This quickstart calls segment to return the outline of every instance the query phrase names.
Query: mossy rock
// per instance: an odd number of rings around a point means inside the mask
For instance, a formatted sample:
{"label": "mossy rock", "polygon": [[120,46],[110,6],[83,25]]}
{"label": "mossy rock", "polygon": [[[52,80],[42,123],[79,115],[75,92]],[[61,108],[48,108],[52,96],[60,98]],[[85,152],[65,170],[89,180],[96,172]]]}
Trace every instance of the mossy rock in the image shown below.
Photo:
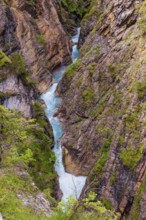
{"label": "mossy rock", "polygon": [[4,52],[0,51],[0,68],[5,67],[3,66],[7,66],[7,64],[11,63],[11,61]]}
{"label": "mossy rock", "polygon": [[120,158],[123,164],[127,167],[132,171],[134,170],[140,160],[141,159],[144,147],[143,146],[139,146],[137,149],[133,149],[130,147],[122,149],[121,153],[120,154]]}

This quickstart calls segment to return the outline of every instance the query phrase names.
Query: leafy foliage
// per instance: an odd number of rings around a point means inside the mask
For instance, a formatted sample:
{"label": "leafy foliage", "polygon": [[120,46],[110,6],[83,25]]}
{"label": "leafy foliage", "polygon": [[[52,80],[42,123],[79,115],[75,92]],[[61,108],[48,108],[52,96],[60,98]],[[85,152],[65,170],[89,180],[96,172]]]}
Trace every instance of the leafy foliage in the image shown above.
{"label": "leafy foliage", "polygon": [[97,201],[96,199],[97,195],[93,192],[90,192],[87,198],[83,199],[83,201],[82,202],[78,202],[78,201],[71,197],[67,201],[63,202],[62,201],[49,219],[50,220],[61,220],[59,219],[68,220],[111,220],[117,220],[119,219],[119,215],[118,214],[113,212],[114,211],[107,210],[101,201]]}
{"label": "leafy foliage", "polygon": [[11,63],[11,61],[6,55],[4,52],[0,51],[0,68],[1,68],[8,64],[9,63]]}
{"label": "leafy foliage", "polygon": [[0,140],[0,149],[1,167],[11,167],[15,165],[22,166],[27,169],[34,179],[39,188],[43,189],[52,186],[52,182],[54,181],[55,175],[53,165],[55,161],[55,156],[51,149],[52,144],[52,140],[44,133],[44,129],[39,126],[34,120],[27,121],[26,119],[19,117],[18,113],[14,112],[15,111],[10,111],[1,106],[0,107],[0,131],[1,135]]}
{"label": "leafy foliage", "polygon": [[34,102],[32,106],[33,116],[36,120],[36,121],[40,126],[40,127],[44,128],[48,135],[49,134],[52,138],[53,136],[52,130],[48,123],[48,119],[46,118],[44,110],[40,103],[36,101],[37,102]]}
{"label": "leafy foliage", "polygon": [[120,156],[120,158],[125,166],[127,166],[129,169],[134,170],[134,169],[140,160],[143,152],[144,147],[142,146],[140,146],[136,149],[131,149],[129,146],[127,149],[125,148],[121,151]]}
{"label": "leafy foliage", "polygon": [[12,54],[11,59],[12,62],[9,65],[10,70],[14,72],[25,84],[29,86],[29,85],[33,86],[35,83],[30,77],[30,75],[27,69],[24,58],[18,53],[16,52]]}

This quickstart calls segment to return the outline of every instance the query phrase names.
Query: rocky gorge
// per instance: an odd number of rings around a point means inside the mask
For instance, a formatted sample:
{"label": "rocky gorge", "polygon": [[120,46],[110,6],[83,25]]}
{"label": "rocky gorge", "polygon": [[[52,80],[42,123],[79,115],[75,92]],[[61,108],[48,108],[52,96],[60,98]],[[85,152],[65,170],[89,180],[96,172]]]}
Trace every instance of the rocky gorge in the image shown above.
{"label": "rocky gorge", "polygon": [[[109,204],[122,213],[122,219],[146,219],[145,194],[145,174],[146,168],[145,147],[146,149],[145,128],[145,97],[146,93],[145,52],[145,1],[132,1],[96,1],[92,6],[89,13],[85,15],[81,23],[80,52],[80,56],[77,62],[66,72],[64,77],[57,90],[63,99],[59,114],[62,119],[65,131],[62,140],[62,144],[65,149],[64,154],[65,165],[68,172],[74,172],[78,175],[83,174],[88,176],[86,184],[82,193],[82,197],[87,196],[88,192],[92,190],[98,194],[97,199],[101,199],[105,204]],[[68,158],[71,158],[72,164],[68,163]]]}
{"label": "rocky gorge", "polygon": [[[146,34],[146,1],[138,0],[98,0],[94,1],[56,0],[13,0],[9,1],[3,0],[0,4],[0,105],[0,170],[1,188],[0,211],[4,219],[61,219],[65,220],[96,219],[109,220],[113,219],[134,220],[146,220],[146,179],[145,175],[146,169],[146,76],[145,68]],[[56,216],[50,217],[62,194],[59,188],[58,177],[54,169],[55,157],[51,150],[54,144],[52,129],[43,111],[44,105],[39,98],[40,94],[46,92],[54,82],[53,72],[60,65],[67,65],[71,63],[71,56],[72,48],[71,35],[76,34],[76,29],[80,24],[81,30],[78,46],[80,54],[77,60],[67,68],[61,80],[57,86],[56,95],[62,98],[62,102],[55,114],[60,120],[64,131],[61,141],[63,152],[63,160],[66,172],[78,176],[88,176],[78,202],[66,213],[59,209]],[[14,193],[12,197],[8,195],[12,188]],[[3,198],[7,197],[5,205]]]}

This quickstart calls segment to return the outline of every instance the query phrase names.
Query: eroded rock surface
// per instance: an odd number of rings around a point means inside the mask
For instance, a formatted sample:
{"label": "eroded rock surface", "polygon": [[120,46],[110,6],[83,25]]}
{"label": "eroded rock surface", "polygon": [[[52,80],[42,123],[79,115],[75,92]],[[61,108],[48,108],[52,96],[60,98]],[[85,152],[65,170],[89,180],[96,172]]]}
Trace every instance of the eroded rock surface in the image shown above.
{"label": "eroded rock surface", "polygon": [[[12,84],[16,87],[14,88],[8,88],[7,84],[11,79],[10,75],[15,74],[15,71],[8,74],[7,79],[0,84],[0,91],[7,93],[9,89],[10,89],[12,93],[12,97],[5,99],[4,105],[9,108],[18,109],[22,112],[23,108],[25,112],[24,116],[31,117],[31,109],[30,105],[34,92],[36,96],[38,92],[41,93],[47,90],[52,80],[52,76],[51,71],[57,66],[62,63],[69,63],[71,59],[70,56],[71,51],[70,46],[70,39],[64,30],[59,20],[57,12],[53,1],[45,1],[47,0],[40,1],[38,0],[36,4],[32,4],[28,1],[14,0],[16,1],[10,1],[9,5],[0,4],[0,14],[1,18],[0,31],[0,49],[7,54],[10,58],[16,52],[20,54],[24,59],[27,68],[29,72],[29,76],[31,80],[35,82],[35,89],[33,88],[29,89],[21,79],[17,84],[17,77],[13,76]],[[14,96],[15,91],[17,86],[17,95]],[[13,82],[13,81],[15,81],[15,86]],[[22,95],[21,92],[21,88],[22,90]]]}
{"label": "eroded rock surface", "polygon": [[[58,87],[58,92],[63,98],[63,102],[59,112],[60,117],[63,123],[65,133],[62,139],[62,144],[65,149],[64,161],[68,172],[73,172],[77,175],[88,175],[87,181],[82,194],[82,197],[86,196],[89,191],[95,191],[98,195],[105,203],[109,203],[118,211],[120,211],[124,219],[132,220],[137,219],[145,219],[145,196],[144,192],[145,186],[145,182],[146,160],[145,156],[146,150],[146,111],[145,106],[146,96],[145,47],[146,43],[145,38],[145,15],[146,9],[145,2],[132,0],[126,1],[106,1],[93,2],[93,7],[89,13],[82,21],[82,26],[80,44],[81,48],[80,53],[80,57],[76,63],[72,65],[72,71],[67,71],[64,77]],[[74,163],[70,166],[68,161]]]}

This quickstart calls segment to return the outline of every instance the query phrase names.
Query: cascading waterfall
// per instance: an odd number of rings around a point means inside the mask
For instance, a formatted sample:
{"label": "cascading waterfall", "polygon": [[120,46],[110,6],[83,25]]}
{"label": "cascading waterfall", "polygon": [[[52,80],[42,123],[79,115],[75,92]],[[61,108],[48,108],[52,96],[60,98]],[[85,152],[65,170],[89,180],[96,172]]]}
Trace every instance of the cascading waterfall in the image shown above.
{"label": "cascading waterfall", "polygon": [[[61,66],[55,70],[53,74],[54,82],[53,84],[47,92],[40,97],[45,101],[47,107],[45,111],[48,118],[51,124],[53,131],[54,136],[55,144],[53,151],[55,152],[56,158],[55,169],[58,174],[60,187],[63,193],[63,200],[67,199],[70,195],[74,196],[75,198],[79,197],[86,180],[86,177],[80,176],[75,176],[66,172],[63,163],[63,157],[62,159],[63,154],[61,144],[61,137],[63,134],[63,130],[60,122],[58,118],[53,116],[56,113],[57,109],[61,102],[61,99],[55,95],[55,93],[57,86],[59,82],[62,78],[64,73],[68,66]],[[73,36],[72,38],[73,44],[74,42],[72,53],[72,60],[73,62],[78,58],[79,52],[77,48],[77,45],[80,33],[80,28],[78,28],[77,31],[77,35]]]}

